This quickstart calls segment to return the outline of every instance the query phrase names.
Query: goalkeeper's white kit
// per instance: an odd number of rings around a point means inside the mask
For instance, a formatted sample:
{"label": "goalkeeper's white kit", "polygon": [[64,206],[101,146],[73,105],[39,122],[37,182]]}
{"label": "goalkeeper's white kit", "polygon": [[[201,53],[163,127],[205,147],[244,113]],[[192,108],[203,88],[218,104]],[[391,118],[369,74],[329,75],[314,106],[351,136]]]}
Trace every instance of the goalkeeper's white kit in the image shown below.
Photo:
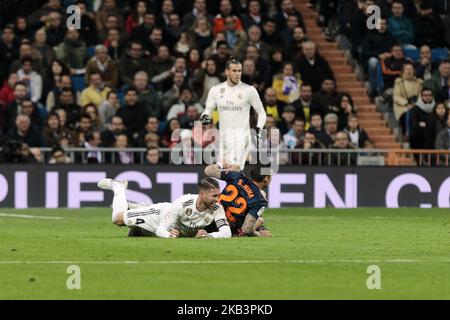
{"label": "goalkeeper's white kit", "polygon": [[224,212],[222,205],[216,204],[213,209],[208,209],[202,212],[198,211],[196,207],[196,202],[199,196],[195,194],[188,194],[180,197],[173,203],[160,203],[148,205],[142,205],[124,212],[124,221],[127,226],[132,227],[139,227],[154,233],[157,237],[170,238],[170,230],[173,228],[179,230],[181,236],[187,237],[191,237],[195,236],[198,230],[203,229],[214,221],[219,232],[208,233],[208,237],[219,238],[231,237],[231,231]]}
{"label": "goalkeeper's white kit", "polygon": [[204,113],[210,117],[217,106],[219,113],[219,140],[220,146],[219,157],[219,161],[231,164],[239,165],[243,169],[250,150],[250,108],[253,107],[258,115],[257,127],[262,130],[266,121],[266,113],[257,91],[253,86],[240,82],[239,84],[231,87],[226,81],[211,88],[208,94],[205,111]]}

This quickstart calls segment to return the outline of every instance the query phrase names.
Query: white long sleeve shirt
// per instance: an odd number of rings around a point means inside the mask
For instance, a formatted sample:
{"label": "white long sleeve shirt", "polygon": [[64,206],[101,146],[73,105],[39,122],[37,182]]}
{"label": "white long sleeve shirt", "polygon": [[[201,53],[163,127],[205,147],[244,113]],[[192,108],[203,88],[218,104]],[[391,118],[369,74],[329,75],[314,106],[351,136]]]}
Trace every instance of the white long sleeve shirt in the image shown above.
{"label": "white long sleeve shirt", "polygon": [[242,82],[232,87],[225,81],[211,88],[206,103],[206,108],[204,113],[211,117],[212,114],[216,107],[218,107],[220,128],[221,133],[229,130],[237,135],[243,132],[249,132],[250,128],[250,108],[253,107],[258,115],[257,127],[261,129],[263,128],[266,122],[266,113],[258,93],[254,87]]}
{"label": "white long sleeve shirt", "polygon": [[180,234],[185,237],[191,237],[196,235],[197,231],[204,228],[209,225],[214,221],[219,232],[208,233],[211,238],[227,238],[231,237],[231,231],[222,205],[216,204],[213,209],[208,209],[202,212],[197,210],[196,203],[198,198],[198,194],[186,194],[177,199],[173,204],[164,208],[160,220],[159,225],[156,231],[156,236],[164,238],[170,238],[170,229],[174,228],[180,231]]}

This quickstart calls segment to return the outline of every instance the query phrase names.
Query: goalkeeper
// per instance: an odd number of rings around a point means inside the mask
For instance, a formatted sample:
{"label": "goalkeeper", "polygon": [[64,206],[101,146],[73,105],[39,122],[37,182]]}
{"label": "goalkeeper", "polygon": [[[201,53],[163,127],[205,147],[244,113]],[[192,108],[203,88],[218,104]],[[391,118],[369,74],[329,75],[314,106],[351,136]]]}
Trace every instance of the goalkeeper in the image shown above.
{"label": "goalkeeper", "polygon": [[242,68],[242,64],[234,59],[227,61],[225,72],[227,80],[211,88],[208,94],[205,111],[201,116],[201,123],[205,125],[211,123],[211,115],[217,106],[219,113],[219,142],[220,148],[218,162],[233,165],[238,165],[242,171],[250,151],[250,108],[254,108],[258,116],[257,126],[256,130],[257,134],[257,146],[259,145],[260,135],[266,121],[266,113],[257,91],[253,86],[241,82]]}

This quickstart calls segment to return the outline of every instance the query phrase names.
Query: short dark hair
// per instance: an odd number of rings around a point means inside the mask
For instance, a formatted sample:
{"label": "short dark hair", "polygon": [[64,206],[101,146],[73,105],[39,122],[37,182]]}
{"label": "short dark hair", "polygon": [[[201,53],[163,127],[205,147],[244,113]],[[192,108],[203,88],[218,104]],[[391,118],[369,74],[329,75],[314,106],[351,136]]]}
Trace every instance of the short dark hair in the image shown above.
{"label": "short dark hair", "polygon": [[198,184],[199,190],[204,191],[212,189],[219,189],[220,186],[218,182],[215,178],[209,177],[205,177],[207,178],[202,179],[199,184],[199,186]]}
{"label": "short dark hair", "polygon": [[231,64],[238,64],[242,65],[242,63],[238,60],[234,58],[230,58],[226,63],[226,69],[229,69]]}
{"label": "short dark hair", "polygon": [[263,181],[266,177],[270,176],[270,174],[266,174],[267,171],[271,170],[270,166],[266,165],[256,165],[258,166],[253,166],[250,170],[250,176],[253,181],[259,182]]}
{"label": "short dark hair", "polygon": [[138,93],[137,89],[133,86],[131,86],[127,88],[124,93],[125,95],[129,92],[132,91],[136,93],[136,94]]}

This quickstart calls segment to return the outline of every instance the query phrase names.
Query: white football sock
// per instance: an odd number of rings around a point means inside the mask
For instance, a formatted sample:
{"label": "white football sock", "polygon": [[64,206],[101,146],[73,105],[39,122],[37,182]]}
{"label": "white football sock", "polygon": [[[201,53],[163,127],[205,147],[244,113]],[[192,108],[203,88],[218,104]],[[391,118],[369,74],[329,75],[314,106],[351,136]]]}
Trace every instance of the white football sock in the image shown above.
{"label": "white football sock", "polygon": [[117,183],[113,183],[113,188],[114,196],[112,204],[112,220],[114,221],[117,214],[120,213],[124,213],[128,208],[128,203],[126,197],[125,190],[126,190],[123,186],[123,185]]}

